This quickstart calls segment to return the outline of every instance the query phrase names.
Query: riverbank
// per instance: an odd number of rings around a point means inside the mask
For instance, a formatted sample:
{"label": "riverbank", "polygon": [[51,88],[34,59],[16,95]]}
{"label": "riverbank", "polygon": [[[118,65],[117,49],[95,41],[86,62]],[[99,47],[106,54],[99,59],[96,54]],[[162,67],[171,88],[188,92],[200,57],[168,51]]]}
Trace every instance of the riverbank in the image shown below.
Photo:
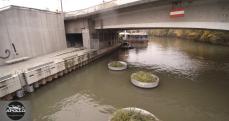
{"label": "riverbank", "polygon": [[[31,102],[33,121],[93,121],[107,121],[117,109],[128,107],[137,107],[151,112],[163,121],[228,121],[229,117],[229,95],[225,92],[229,92],[229,48],[225,46],[218,46],[202,43],[172,38],[154,38],[150,40],[147,48],[137,48],[125,50],[120,49],[84,67],[70,73],[40,88],[33,93],[22,98],[21,100],[27,100]],[[141,70],[145,71],[149,71],[157,75],[160,79],[160,86],[154,89],[147,90],[136,87],[131,84],[130,79],[131,74]],[[129,64],[128,69],[123,71],[112,71],[108,69],[107,64],[115,60],[125,61]]]}
{"label": "riverbank", "polygon": [[210,30],[196,29],[154,29],[149,31],[149,36],[166,37],[172,37],[184,39],[196,41],[209,43],[213,44],[224,45],[229,46],[229,31]]}

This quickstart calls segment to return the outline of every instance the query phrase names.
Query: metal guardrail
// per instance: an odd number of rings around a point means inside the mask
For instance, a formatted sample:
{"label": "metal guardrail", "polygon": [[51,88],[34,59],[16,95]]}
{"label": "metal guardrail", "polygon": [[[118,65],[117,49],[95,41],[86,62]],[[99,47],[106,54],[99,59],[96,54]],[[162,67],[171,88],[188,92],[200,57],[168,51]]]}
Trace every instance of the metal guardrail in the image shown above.
{"label": "metal guardrail", "polygon": [[105,9],[111,8],[113,7],[122,5],[133,2],[139,1],[141,0],[114,0],[107,2],[97,5],[84,9],[73,11],[67,12],[65,13],[65,17],[68,17],[81,15],[90,13]]}

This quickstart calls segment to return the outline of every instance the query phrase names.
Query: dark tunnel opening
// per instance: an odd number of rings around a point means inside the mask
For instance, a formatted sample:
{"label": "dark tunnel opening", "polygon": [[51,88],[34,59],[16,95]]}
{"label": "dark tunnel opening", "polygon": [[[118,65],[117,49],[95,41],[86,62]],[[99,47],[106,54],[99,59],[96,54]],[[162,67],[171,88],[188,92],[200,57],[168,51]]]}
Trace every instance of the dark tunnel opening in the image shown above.
{"label": "dark tunnel opening", "polygon": [[66,34],[67,42],[67,47],[82,47],[83,46],[83,42],[82,33],[73,33],[69,34]]}

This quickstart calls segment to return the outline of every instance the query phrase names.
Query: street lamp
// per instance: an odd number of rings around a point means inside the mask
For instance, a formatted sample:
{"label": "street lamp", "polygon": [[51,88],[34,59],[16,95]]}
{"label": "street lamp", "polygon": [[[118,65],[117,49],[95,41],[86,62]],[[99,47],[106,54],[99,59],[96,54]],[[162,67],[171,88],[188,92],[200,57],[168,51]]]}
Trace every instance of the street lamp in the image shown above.
{"label": "street lamp", "polygon": [[61,7],[61,11],[63,15],[63,7],[62,0],[60,0]]}

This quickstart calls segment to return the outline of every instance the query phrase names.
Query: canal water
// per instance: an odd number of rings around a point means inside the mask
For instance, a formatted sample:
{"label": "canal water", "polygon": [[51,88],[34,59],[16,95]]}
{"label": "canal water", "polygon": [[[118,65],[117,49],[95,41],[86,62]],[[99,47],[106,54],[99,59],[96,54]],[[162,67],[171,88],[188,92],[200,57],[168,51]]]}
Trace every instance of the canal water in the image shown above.
{"label": "canal water", "polygon": [[[31,101],[33,118],[34,121],[107,121],[113,112],[117,109],[128,107],[138,107],[150,111],[163,121],[229,121],[229,47],[199,43],[186,40],[180,40],[168,38],[155,38],[148,42],[148,46],[138,46],[138,48],[127,50],[119,50],[88,65],[42,87],[23,99]],[[160,86],[154,89],[141,89],[134,86],[130,83],[130,74],[139,70],[149,71],[156,74],[160,79]],[[129,68],[124,71],[110,71],[107,67],[107,63],[113,60],[122,60],[128,62]]]}

